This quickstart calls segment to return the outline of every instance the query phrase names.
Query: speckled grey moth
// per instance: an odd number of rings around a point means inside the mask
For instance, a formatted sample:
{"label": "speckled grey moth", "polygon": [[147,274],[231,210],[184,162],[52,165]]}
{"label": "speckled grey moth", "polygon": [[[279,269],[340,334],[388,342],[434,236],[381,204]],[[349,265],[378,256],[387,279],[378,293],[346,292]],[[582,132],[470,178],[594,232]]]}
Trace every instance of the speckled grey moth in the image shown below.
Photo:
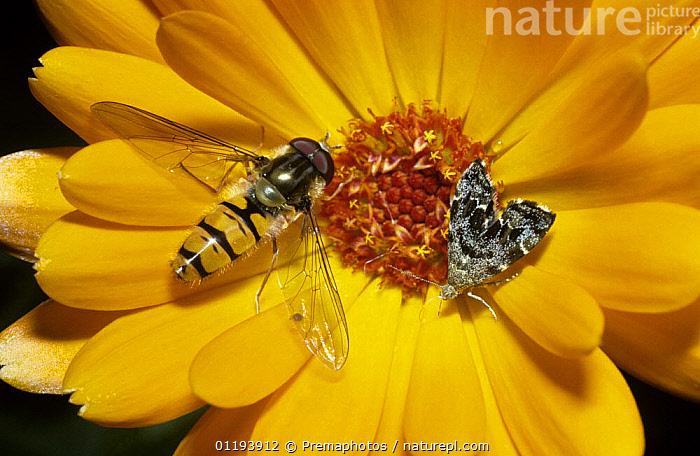
{"label": "speckled grey moth", "polygon": [[521,199],[511,200],[501,212],[497,210],[496,189],[481,159],[476,159],[461,176],[451,206],[448,239],[448,263],[447,284],[440,286],[442,299],[451,299],[463,292],[485,304],[493,312],[486,302],[469,291],[474,288],[503,282],[487,282],[493,277],[506,269],[526,254],[542,240],[554,222],[556,215],[546,207],[535,202]]}

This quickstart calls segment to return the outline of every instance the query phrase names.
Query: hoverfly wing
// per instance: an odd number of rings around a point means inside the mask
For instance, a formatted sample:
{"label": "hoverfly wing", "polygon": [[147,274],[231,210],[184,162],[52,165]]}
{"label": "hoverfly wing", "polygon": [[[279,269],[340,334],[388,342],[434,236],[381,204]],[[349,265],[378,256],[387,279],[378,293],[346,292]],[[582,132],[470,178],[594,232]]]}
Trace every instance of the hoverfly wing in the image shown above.
{"label": "hoverfly wing", "polygon": [[213,189],[218,191],[237,163],[257,163],[265,158],[243,148],[226,142],[186,126],[133,106],[115,102],[100,102],[92,105],[91,110],[98,119],[121,137],[127,140],[139,151],[157,165],[169,171],[195,178]]}
{"label": "hoverfly wing", "polygon": [[340,297],[314,213],[310,209],[305,211],[300,236],[284,249],[278,273],[281,288],[292,320],[310,351],[329,368],[337,370],[343,366],[347,358],[349,347],[348,329]]}

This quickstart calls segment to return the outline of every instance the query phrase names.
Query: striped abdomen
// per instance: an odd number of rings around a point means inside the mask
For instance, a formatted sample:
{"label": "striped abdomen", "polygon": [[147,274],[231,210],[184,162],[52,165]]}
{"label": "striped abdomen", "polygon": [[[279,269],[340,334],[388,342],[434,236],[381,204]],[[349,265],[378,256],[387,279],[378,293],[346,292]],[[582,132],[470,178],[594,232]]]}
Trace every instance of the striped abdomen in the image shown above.
{"label": "striped abdomen", "polygon": [[204,217],[193,230],[183,244],[173,262],[173,266],[178,277],[187,282],[193,282],[201,279],[228,265],[255,245],[267,231],[273,221],[273,215],[266,211],[262,210],[247,195],[232,198],[217,205],[214,210]]}

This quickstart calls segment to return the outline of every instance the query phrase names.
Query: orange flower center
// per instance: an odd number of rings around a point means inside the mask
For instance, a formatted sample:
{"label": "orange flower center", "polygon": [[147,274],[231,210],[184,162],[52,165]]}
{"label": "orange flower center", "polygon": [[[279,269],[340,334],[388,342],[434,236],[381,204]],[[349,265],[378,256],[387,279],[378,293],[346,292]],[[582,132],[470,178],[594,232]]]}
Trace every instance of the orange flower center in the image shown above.
{"label": "orange flower center", "polygon": [[325,189],[328,197],[322,203],[320,213],[329,223],[324,233],[334,239],[333,246],[345,264],[369,273],[382,275],[383,281],[403,286],[407,290],[424,289],[425,284],[388,266],[400,269],[438,283],[445,283],[447,271],[447,240],[450,202],[461,174],[475,158],[482,158],[488,162],[483,146],[462,134],[462,118],[448,118],[445,112],[436,111],[427,101],[419,107],[410,104],[405,110],[393,112],[387,116],[377,116],[371,112],[374,121],[354,120],[342,132],[346,137],[344,149],[334,157],[337,172],[334,181]]}

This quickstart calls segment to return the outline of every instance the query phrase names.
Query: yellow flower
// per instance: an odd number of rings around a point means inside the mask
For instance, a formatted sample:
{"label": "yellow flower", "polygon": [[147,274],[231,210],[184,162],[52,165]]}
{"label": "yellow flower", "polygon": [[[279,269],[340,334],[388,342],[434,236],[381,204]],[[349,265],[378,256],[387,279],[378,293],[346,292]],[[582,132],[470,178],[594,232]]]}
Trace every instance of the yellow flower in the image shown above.
{"label": "yellow flower", "polygon": [[[67,158],[56,150],[12,155],[2,160],[3,243],[25,258],[38,257],[36,280],[51,298],[0,335],[0,378],[35,393],[68,391],[85,419],[112,426],[141,426],[167,421],[209,403],[213,405],[183,441],[177,454],[212,453],[215,440],[351,442],[430,442],[486,442],[500,454],[640,454],[644,439],[637,409],[622,376],[598,345],[628,370],[684,396],[699,399],[698,281],[700,266],[697,121],[700,117],[695,41],[689,37],[609,34],[600,36],[486,34],[486,5],[466,6],[461,2],[320,2],[209,2],[187,6],[208,11],[178,11],[182,2],[155,1],[164,19],[140,2],[107,2],[103,9],[90,2],[37,2],[61,41],[83,47],[60,47],[44,55],[31,86],[37,100],[91,144]],[[351,117],[364,126],[377,122],[376,134],[352,139],[377,142],[401,130],[378,119],[431,99],[451,118],[461,117],[462,135],[492,158],[492,179],[502,183],[501,201],[522,198],[547,204],[558,216],[546,239],[518,264],[523,273],[510,283],[477,291],[500,315],[496,322],[479,302],[462,298],[438,306],[390,284],[382,286],[383,272],[352,273],[331,250],[333,270],[346,308],[352,349],[345,368],[333,373],[312,359],[292,330],[278,290],[268,285],[265,311],[255,316],[253,298],[272,255],[263,248],[241,266],[192,288],[175,280],[169,262],[189,229],[212,203],[213,196],[195,182],[179,181],[148,164],[89,115],[91,103],[108,100],[131,104],[239,144],[255,146],[264,124],[266,147],[296,136],[320,137],[344,127]],[[430,166],[449,166],[454,155],[446,154]],[[419,147],[435,147],[444,132],[434,128],[435,139]],[[431,239],[444,239],[441,219]],[[690,18],[674,17],[668,23],[688,25]],[[53,175],[60,169],[60,195]]]}

